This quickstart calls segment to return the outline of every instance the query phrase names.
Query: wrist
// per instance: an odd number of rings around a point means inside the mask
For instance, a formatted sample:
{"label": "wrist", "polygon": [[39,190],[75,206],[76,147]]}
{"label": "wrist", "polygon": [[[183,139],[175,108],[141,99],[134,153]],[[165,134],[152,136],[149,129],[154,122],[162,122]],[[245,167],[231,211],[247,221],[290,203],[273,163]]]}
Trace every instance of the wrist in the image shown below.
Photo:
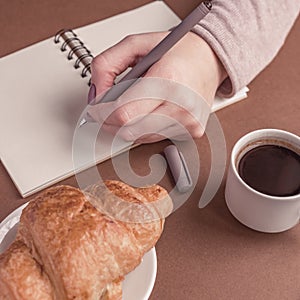
{"label": "wrist", "polygon": [[215,96],[215,95],[218,88],[228,75],[223,65],[216,54],[207,42],[196,34],[190,31],[191,38],[193,41],[193,48],[197,53],[193,54],[199,57],[193,61],[198,63],[197,67],[200,71],[199,89],[202,91],[202,95],[211,105]]}

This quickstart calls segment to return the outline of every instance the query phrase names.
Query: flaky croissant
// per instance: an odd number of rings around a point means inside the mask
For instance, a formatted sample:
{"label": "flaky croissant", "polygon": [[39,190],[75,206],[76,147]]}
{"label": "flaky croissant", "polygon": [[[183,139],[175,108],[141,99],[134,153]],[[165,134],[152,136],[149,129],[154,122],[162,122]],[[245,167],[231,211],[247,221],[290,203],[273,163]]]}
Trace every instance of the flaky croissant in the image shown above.
{"label": "flaky croissant", "polygon": [[43,192],[28,204],[22,213],[16,240],[0,257],[0,299],[54,299],[58,300],[69,299],[80,299],[110,300],[122,298],[122,281],[125,275],[133,270],[139,265],[144,254],[155,245],[162,232],[164,223],[164,217],[172,209],[172,203],[166,190],[156,185],[145,188],[133,188],[119,181],[106,181],[104,186],[92,186],[84,193],[78,189],[67,186],[60,186],[51,188]]}

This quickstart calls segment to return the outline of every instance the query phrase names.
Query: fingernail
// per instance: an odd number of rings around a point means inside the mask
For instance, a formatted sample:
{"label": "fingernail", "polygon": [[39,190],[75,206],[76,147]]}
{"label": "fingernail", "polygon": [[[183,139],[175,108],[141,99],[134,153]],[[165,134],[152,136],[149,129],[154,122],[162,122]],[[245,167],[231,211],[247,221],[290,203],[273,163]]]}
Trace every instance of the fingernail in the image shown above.
{"label": "fingernail", "polygon": [[96,96],[96,88],[95,84],[92,83],[89,90],[88,95],[88,103],[89,105]]}

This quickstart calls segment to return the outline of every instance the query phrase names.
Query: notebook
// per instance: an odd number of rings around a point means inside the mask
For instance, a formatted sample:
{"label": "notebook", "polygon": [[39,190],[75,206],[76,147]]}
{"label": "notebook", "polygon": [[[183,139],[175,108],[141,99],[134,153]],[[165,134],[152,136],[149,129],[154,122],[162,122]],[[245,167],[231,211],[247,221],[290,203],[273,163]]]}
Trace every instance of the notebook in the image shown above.
{"label": "notebook", "polygon": [[[40,42],[2,58],[0,62],[0,93],[1,97],[0,140],[0,154],[2,162],[22,196],[26,197],[74,174],[74,166],[72,158],[72,144],[73,134],[80,116],[86,105],[86,100],[89,87],[89,65],[93,55],[97,54],[116,43],[128,34],[154,31],[167,30],[180,22],[178,16],[162,1],[155,1],[148,4],[87,26],[69,31]],[[111,150],[111,143],[112,137],[107,134],[101,138],[101,143],[97,148],[94,161],[90,161],[83,155],[78,169],[82,170],[101,162],[123,151],[127,151],[129,146],[126,142]],[[217,110],[247,97],[247,89],[246,88],[229,100],[216,99],[213,110]],[[97,124],[89,124],[84,126],[84,131],[82,145],[92,142],[95,132],[98,128]],[[79,48],[80,55],[74,55]]]}

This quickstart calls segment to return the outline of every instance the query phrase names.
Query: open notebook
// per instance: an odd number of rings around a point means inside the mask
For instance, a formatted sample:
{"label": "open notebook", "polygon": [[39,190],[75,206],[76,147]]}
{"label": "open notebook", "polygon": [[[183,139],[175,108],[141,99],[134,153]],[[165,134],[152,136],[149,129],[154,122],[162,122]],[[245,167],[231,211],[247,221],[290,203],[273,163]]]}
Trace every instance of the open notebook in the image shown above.
{"label": "open notebook", "polygon": [[[54,43],[54,37],[38,43],[2,58],[0,62],[0,93],[1,97],[0,140],[0,150],[1,160],[22,196],[26,197],[65,178],[74,174],[74,168],[72,158],[72,144],[73,134],[78,120],[86,105],[89,76],[82,78],[82,73],[88,74],[88,65],[86,61],[91,58],[88,53],[97,54],[120,40],[128,34],[141,32],[166,30],[179,23],[179,19],[169,7],[162,1],[155,1],[149,4],[96,23],[73,30],[84,46],[81,51],[87,51],[85,56],[80,60],[73,55],[69,46],[73,43],[64,43],[66,51],[61,51],[64,41],[61,36],[58,43]],[[121,145],[119,149],[114,148],[114,153],[111,153],[110,142],[112,138],[107,135],[101,142],[95,155],[97,163],[106,160],[116,153],[124,151],[128,148],[128,144]],[[216,99],[214,106],[215,110],[245,98],[248,89],[244,89],[231,99],[226,100]],[[85,134],[85,139],[82,143],[89,143],[98,127],[96,123],[84,126]],[[83,155],[81,169],[87,168],[96,162],[86,161]],[[73,59],[66,59],[70,53]],[[76,60],[79,67],[75,69]]]}

